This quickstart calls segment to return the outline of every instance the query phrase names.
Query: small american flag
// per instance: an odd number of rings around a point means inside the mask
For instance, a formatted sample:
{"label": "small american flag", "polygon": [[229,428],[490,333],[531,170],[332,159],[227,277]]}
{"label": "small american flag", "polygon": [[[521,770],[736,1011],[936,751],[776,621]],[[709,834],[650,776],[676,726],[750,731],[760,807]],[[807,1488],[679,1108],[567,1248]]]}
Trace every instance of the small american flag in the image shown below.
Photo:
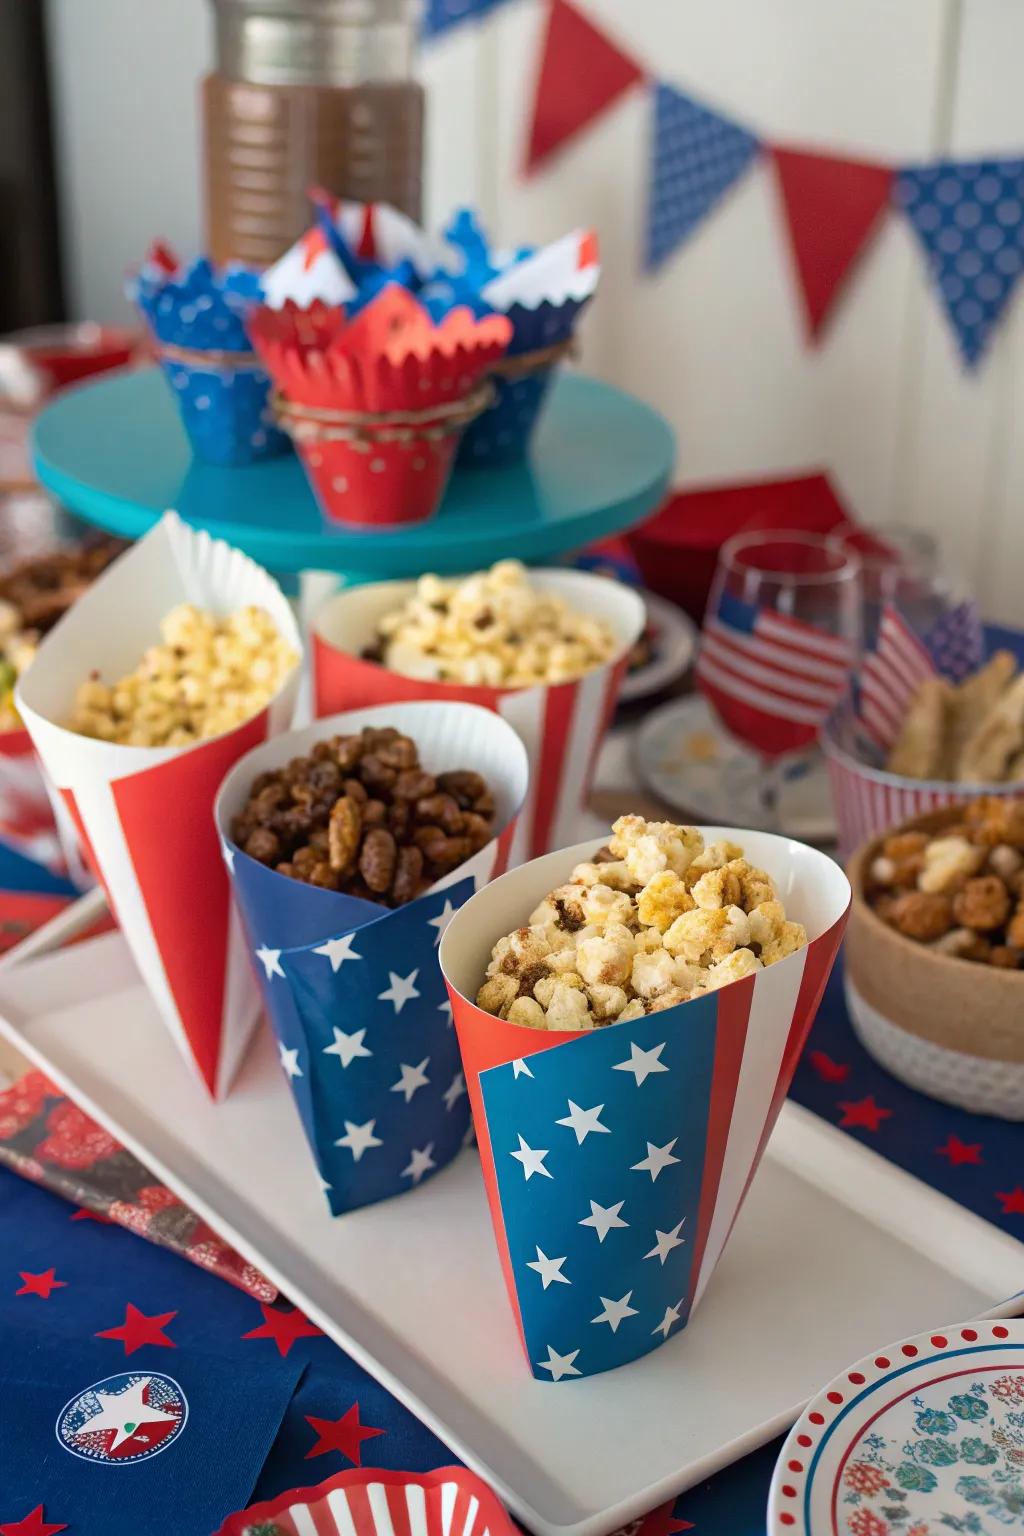
{"label": "small american flag", "polygon": [[853,645],[802,621],[743,601],[723,591],[714,612],[706,616],[697,668],[698,683],[730,731],[768,756],[802,749],[813,744],[821,723],[845,692],[854,660]]}
{"label": "small american flag", "polygon": [[888,750],[897,738],[910,703],[926,680],[942,675],[957,684],[981,666],[984,659],[984,636],[975,604],[965,601],[942,616],[921,640],[895,606],[887,604],[882,615],[876,647],[865,659],[859,681],[859,710],[862,727],[881,749]]}

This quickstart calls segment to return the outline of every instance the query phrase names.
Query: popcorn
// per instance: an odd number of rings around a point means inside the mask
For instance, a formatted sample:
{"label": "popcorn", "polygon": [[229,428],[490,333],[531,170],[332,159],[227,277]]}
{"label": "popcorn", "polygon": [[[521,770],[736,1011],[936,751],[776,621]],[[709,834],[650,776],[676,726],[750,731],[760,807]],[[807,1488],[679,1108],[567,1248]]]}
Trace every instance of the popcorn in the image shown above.
{"label": "popcorn", "polygon": [[75,732],[110,742],[138,746],[183,746],[230,731],[259,712],[273,697],[299,659],[266,613],[257,607],[244,608],[222,619],[186,603],[172,610],[161,623],[161,642],[148,650],[135,670],[111,685],[95,674],[80,685],[68,727]]}
{"label": "popcorn", "polygon": [[525,567],[518,560],[500,561],[490,569],[461,579],[444,580],[432,574],[421,577],[411,598],[378,621],[376,641],[363,655],[403,674],[418,679],[481,686],[514,688],[571,681],[611,659],[617,648],[617,639],[607,624],[572,609],[563,599],[532,585]]}
{"label": "popcorn", "polygon": [[706,848],[698,830],[626,815],[616,822],[608,849],[574,868],[570,881],[547,894],[529,915],[529,925],[497,940],[476,1002],[482,1009],[527,1027],[574,1031],[628,1021],[680,1004],[785,958],[808,942],[803,926],[788,919],[769,874],[750,865],[736,845],[723,840]]}

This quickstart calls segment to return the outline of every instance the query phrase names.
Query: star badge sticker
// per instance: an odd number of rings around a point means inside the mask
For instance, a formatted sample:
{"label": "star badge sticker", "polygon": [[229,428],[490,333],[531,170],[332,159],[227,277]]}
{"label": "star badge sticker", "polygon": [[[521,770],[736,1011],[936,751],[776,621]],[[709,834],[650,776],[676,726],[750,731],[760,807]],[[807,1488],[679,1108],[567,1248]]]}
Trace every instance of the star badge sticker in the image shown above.
{"label": "star badge sticker", "polygon": [[175,1343],[164,1331],[177,1315],[176,1311],[148,1316],[129,1302],[126,1306],[124,1323],[96,1333],[95,1337],[123,1341],[125,1355],[130,1355],[145,1345],[175,1348]]}
{"label": "star badge sticker", "polygon": [[84,1421],[77,1432],[79,1436],[112,1430],[115,1434],[107,1447],[108,1455],[130,1439],[144,1424],[165,1424],[178,1421],[178,1415],[147,1402],[146,1393],[151,1384],[151,1379],[145,1376],[120,1393],[108,1393],[96,1388],[95,1395],[98,1405],[97,1412]]}
{"label": "star badge sticker", "polygon": [[360,1421],[359,1403],[355,1403],[337,1420],[329,1420],[307,1415],[306,1420],[319,1438],[303,1459],[310,1459],[333,1451],[341,1454],[356,1466],[361,1466],[361,1445],[364,1440],[385,1434],[385,1430],[363,1425]]}
{"label": "star badge sticker", "polygon": [[54,1289],[65,1287],[67,1282],[56,1279],[55,1268],[51,1268],[41,1273],[23,1272],[18,1272],[23,1284],[14,1294],[18,1296],[25,1295],[35,1295],[47,1300]]}
{"label": "star badge sticker", "polygon": [[272,1339],[280,1356],[286,1357],[294,1343],[300,1338],[318,1336],[323,1332],[296,1308],[284,1309],[264,1303],[259,1303],[264,1322],[260,1326],[242,1335],[242,1339]]}

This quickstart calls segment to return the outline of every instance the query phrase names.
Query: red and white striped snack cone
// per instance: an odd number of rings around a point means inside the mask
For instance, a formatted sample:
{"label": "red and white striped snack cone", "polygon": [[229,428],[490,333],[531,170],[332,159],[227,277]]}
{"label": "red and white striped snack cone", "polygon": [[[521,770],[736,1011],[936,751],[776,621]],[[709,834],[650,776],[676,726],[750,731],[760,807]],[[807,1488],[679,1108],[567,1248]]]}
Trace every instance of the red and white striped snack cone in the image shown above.
{"label": "red and white striped snack cone", "polygon": [[0,732],[0,820],[4,836],[14,836],[22,841],[53,830],[53,817],[45,780],[28,729],[21,728]]}
{"label": "red and white striped snack cone", "polygon": [[832,801],[837,823],[840,855],[847,861],[862,844],[925,813],[950,805],[990,796],[1015,798],[1024,795],[1024,781],[983,784],[911,779],[871,765],[864,756],[870,748],[860,739],[859,729],[851,704],[843,703],[822,727],[820,740],[829,775]]}
{"label": "red and white striped snack cone", "polygon": [[679,1332],[702,1297],[734,1224],[784,1100],[843,935],[851,891],[842,869],[825,854],[787,838],[735,829],[701,828],[707,843],[725,839],[741,844],[750,862],[773,875],[788,915],[807,927],[808,945],[751,976],[667,1009],[581,1033],[539,1030],[503,1021],[474,1003],[495,941],[521,926],[538,903],[596,850],[594,841],[553,853],[512,871],[473,896],[450,922],[439,950],[453,1009],[495,1233],[513,1309],[534,1376],[547,1381],[593,1374],[635,1360]]}
{"label": "red and white striped snack cone", "polygon": [[513,866],[576,837],[579,813],[588,796],[597,756],[612,717],[631,650],[643,631],[647,615],[642,601],[633,589],[588,572],[553,569],[530,571],[530,581],[538,590],[555,594],[575,610],[605,621],[616,635],[616,651],[608,661],[574,681],[523,688],[495,688],[413,679],[362,657],[361,652],[375,641],[378,620],[404,603],[415,588],[412,582],[370,584],[338,592],[319,609],[311,624],[315,710],[318,716],[372,704],[427,699],[471,702],[496,711],[515,728],[526,746],[530,765],[530,785],[512,849]]}
{"label": "red and white striped snack cone", "polygon": [[487,1484],[466,1468],[451,1466],[420,1474],[359,1468],[340,1472],[314,1487],[293,1490],[230,1516],[214,1536],[517,1536],[517,1529]]}
{"label": "red and white striped snack cone", "polygon": [[496,314],[477,319],[468,308],[453,309],[438,324],[407,290],[390,283],[351,322],[339,311],[315,303],[307,313],[287,302],[281,309],[258,308],[247,321],[250,337],[278,389],[275,409],[280,426],[291,434],[323,514],[330,520],[356,526],[390,526],[423,521],[432,516],[440,504],[463,428],[489,403],[492,392],[483,376],[505,351],[512,333],[511,322]]}
{"label": "red and white striped snack cone", "polygon": [[298,665],[261,713],[226,734],[186,747],[142,747],[113,744],[80,735],[67,728],[78,686],[93,671],[111,681],[131,671],[158,637],[160,620],[178,604],[189,603],[224,616],[250,604],[265,610],[297,655],[303,649],[292,610],[277,584],[259,565],[225,543],[193,530],[170,512],[143,539],[111,565],[45,639],[16,693],[16,702],[49,777],[74,821],[90,867],[100,880],[141,973],[168,1028],[210,1093],[219,1097],[227,1092],[259,1013],[258,993],[233,905],[213,816],[213,802],[221,780],[238,757],[290,724],[298,683]]}

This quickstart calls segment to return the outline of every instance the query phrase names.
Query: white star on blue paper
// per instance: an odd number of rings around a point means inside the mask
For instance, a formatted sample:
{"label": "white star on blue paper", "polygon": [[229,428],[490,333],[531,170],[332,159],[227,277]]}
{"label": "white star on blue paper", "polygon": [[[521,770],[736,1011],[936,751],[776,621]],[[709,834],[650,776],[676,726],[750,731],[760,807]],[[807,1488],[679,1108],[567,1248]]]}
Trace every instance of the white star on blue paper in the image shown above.
{"label": "white star on blue paper", "polygon": [[617,1301],[601,1296],[599,1298],[603,1308],[602,1312],[591,1320],[593,1324],[607,1323],[613,1333],[617,1332],[618,1327],[625,1318],[638,1315],[638,1311],[629,1304],[633,1293],[630,1289]]}
{"label": "white star on blue paper", "polygon": [[536,1244],[537,1261],[527,1261],[527,1267],[537,1272],[541,1277],[543,1288],[546,1292],[549,1285],[556,1282],[566,1284],[572,1283],[561,1271],[561,1267],[565,1262],[565,1256],[557,1258],[549,1258],[545,1255],[540,1246]]}
{"label": "white star on blue paper", "polygon": [[626,1228],[629,1224],[621,1218],[619,1214],[625,1202],[620,1201],[610,1207],[603,1207],[593,1200],[590,1200],[591,1213],[589,1217],[580,1220],[579,1225],[593,1227],[602,1245],[609,1230],[616,1228]]}
{"label": "white star on blue paper", "polygon": [[549,1371],[553,1381],[557,1382],[564,1376],[578,1376],[582,1373],[573,1364],[580,1352],[578,1348],[564,1355],[559,1354],[548,1344],[548,1359],[537,1363],[538,1368]]}
{"label": "white star on blue paper", "polygon": [[513,1060],[512,1064],[513,1070],[513,1078],[518,1079],[521,1075],[532,1079],[535,1076],[524,1058],[518,1058]]}
{"label": "white star on blue paper", "polygon": [[447,1110],[451,1111],[458,1099],[467,1093],[465,1079],[463,1072],[457,1072],[451,1083],[442,1096]]}
{"label": "white star on blue paper", "polygon": [[389,970],[390,987],[378,995],[378,1001],[389,1001],[393,1004],[396,1015],[400,1013],[405,1004],[421,995],[414,984],[420,971],[414,969],[407,977],[401,977]]}
{"label": "white star on blue paper", "polygon": [[280,962],[281,950],[262,947],[256,950],[256,956],[263,966],[266,978],[270,979],[275,976],[284,977],[285,973]]}
{"label": "white star on blue paper", "polygon": [[429,1083],[425,1070],[429,1063],[429,1057],[425,1057],[418,1065],[413,1066],[400,1062],[400,1079],[392,1085],[391,1092],[403,1092],[406,1104],[410,1102],[415,1092]]}
{"label": "white star on blue paper", "polygon": [[650,1332],[654,1334],[661,1333],[663,1339],[667,1338],[672,1326],[680,1320],[680,1311],[683,1305],[682,1299],[673,1307],[666,1307],[662,1321]]}
{"label": "white star on blue paper", "polygon": [[685,1217],[671,1231],[665,1232],[656,1229],[655,1236],[655,1246],[643,1256],[645,1259],[657,1257],[663,1267],[668,1256],[675,1248],[683,1245],[686,1240],[679,1237],[679,1233],[684,1223]]}
{"label": "white star on blue paper", "polygon": [[665,1041],[647,1051],[630,1042],[630,1060],[614,1064],[613,1070],[633,1072],[638,1087],[653,1073],[667,1072],[669,1068],[661,1062],[660,1056],[665,1047]]}
{"label": "white star on blue paper", "polygon": [[287,1049],[283,1044],[279,1042],[279,1053],[281,1065],[287,1076],[291,1079],[302,1077],[303,1073],[298,1064],[298,1048]]}
{"label": "white star on blue paper", "polygon": [[355,960],[363,958],[352,947],[355,935],[350,933],[339,937],[331,938],[322,945],[315,948],[312,953],[325,956],[329,960],[332,972],[337,973],[344,961],[350,959]]}
{"label": "white star on blue paper", "polygon": [[440,940],[458,909],[453,906],[449,900],[445,898],[444,907],[438,915],[428,920],[429,924],[437,930],[434,942],[435,946],[439,945]]}
{"label": "white star on blue paper", "polygon": [[348,1120],[344,1121],[346,1135],[335,1140],[335,1146],[348,1148],[352,1154],[354,1161],[358,1163],[367,1150],[383,1145],[382,1140],[374,1135],[376,1120],[372,1119],[359,1126]]}
{"label": "white star on blue paper", "polygon": [[225,840],[221,840],[221,850],[224,861],[229,870],[233,872],[234,870],[235,849]]}
{"label": "white star on blue paper", "polygon": [[550,1178],[554,1177],[544,1165],[544,1160],[549,1154],[548,1149],[540,1150],[530,1148],[521,1134],[518,1135],[519,1150],[511,1152],[511,1156],[522,1164],[527,1183],[535,1173]]}
{"label": "white star on blue paper", "polygon": [[363,1044],[367,1029],[363,1028],[350,1034],[343,1031],[336,1026],[332,1026],[334,1040],[332,1045],[323,1048],[323,1054],[338,1056],[343,1068],[348,1068],[352,1061],[358,1058],[371,1057],[373,1053]]}
{"label": "white star on blue paper", "polygon": [[680,1159],[671,1154],[679,1138],[674,1138],[663,1146],[659,1147],[647,1142],[647,1156],[631,1166],[631,1171],[650,1172],[652,1183],[656,1181],[661,1171],[673,1164],[678,1164]]}
{"label": "white star on blue paper", "polygon": [[600,1122],[599,1116],[605,1105],[600,1104],[588,1110],[581,1109],[573,1100],[568,1100],[569,1114],[565,1117],[557,1120],[556,1124],[568,1127],[574,1131],[578,1145],[582,1145],[588,1135],[594,1132],[598,1132],[610,1134],[609,1128]]}
{"label": "white star on blue paper", "polygon": [[433,1158],[434,1143],[430,1142],[424,1149],[412,1149],[410,1161],[406,1168],[402,1170],[402,1177],[410,1177],[414,1184],[418,1184],[425,1174],[435,1168],[436,1164]]}

